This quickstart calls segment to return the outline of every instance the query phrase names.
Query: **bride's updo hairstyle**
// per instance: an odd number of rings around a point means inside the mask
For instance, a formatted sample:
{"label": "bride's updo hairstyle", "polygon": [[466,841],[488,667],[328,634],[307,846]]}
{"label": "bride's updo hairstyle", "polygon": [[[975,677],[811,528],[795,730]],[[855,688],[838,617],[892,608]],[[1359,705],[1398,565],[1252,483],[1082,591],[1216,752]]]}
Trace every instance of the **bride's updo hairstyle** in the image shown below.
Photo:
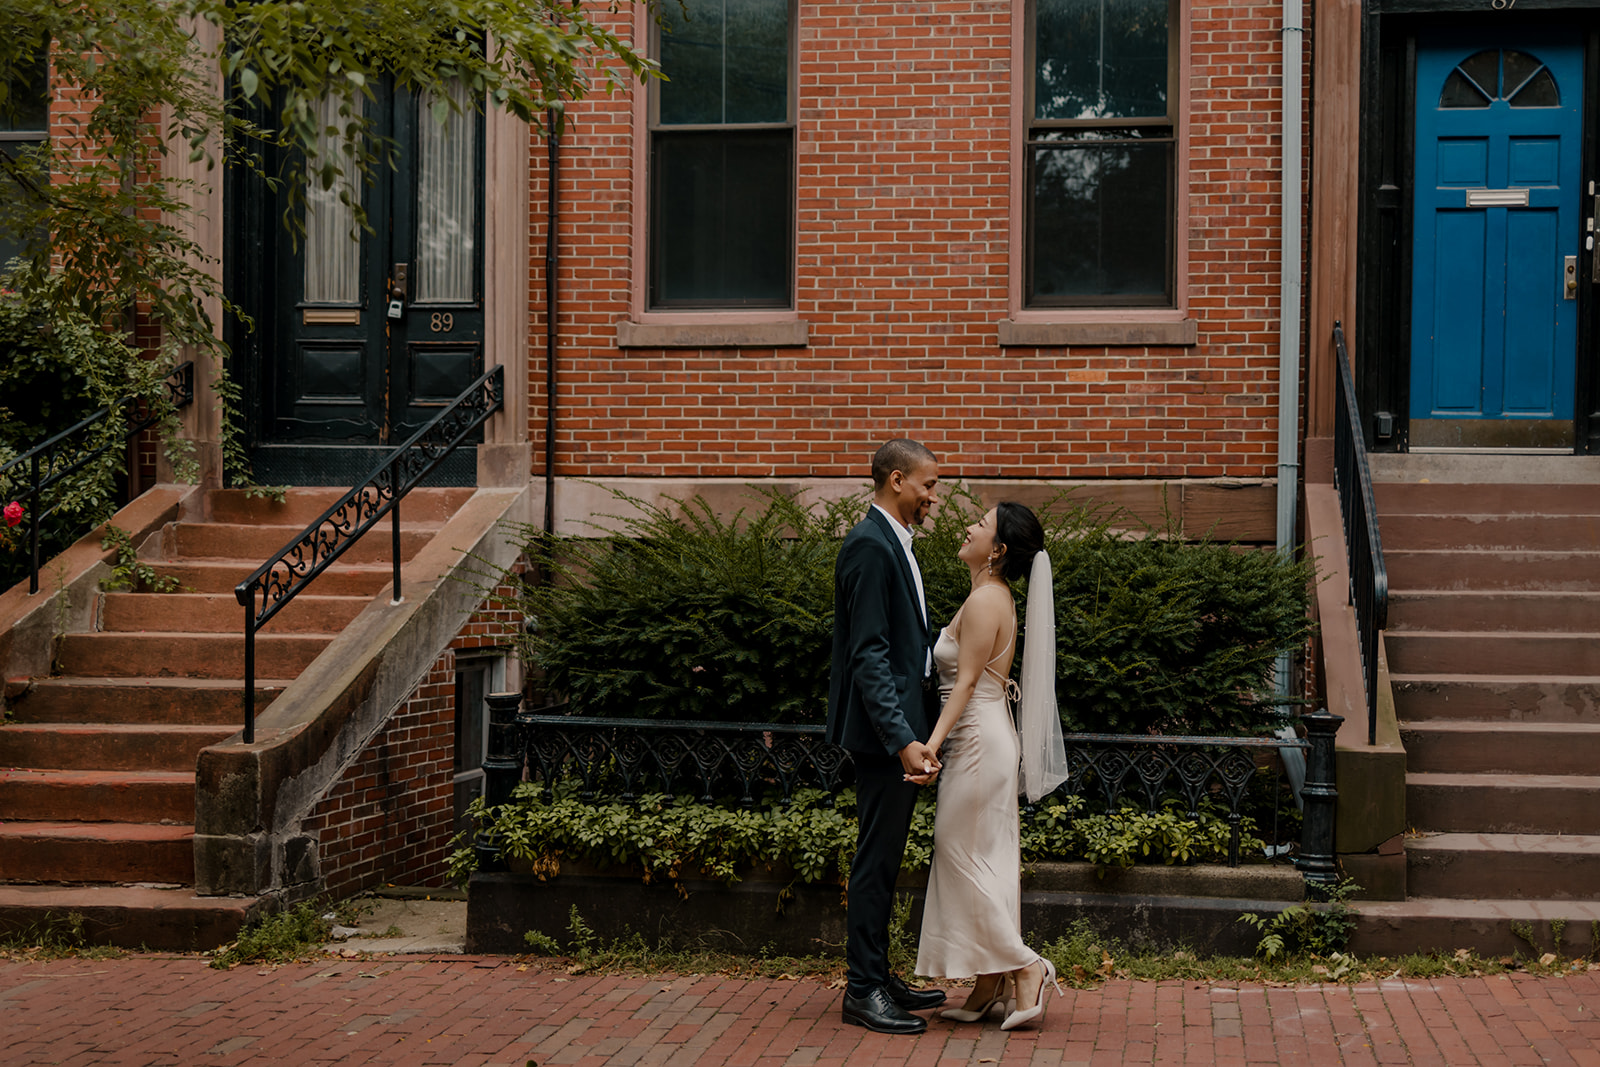
{"label": "bride's updo hairstyle", "polygon": [[1024,504],[1003,500],[997,505],[995,541],[1006,549],[998,561],[995,570],[999,577],[1008,582],[1029,574],[1035,556],[1044,546],[1044,531],[1034,512]]}

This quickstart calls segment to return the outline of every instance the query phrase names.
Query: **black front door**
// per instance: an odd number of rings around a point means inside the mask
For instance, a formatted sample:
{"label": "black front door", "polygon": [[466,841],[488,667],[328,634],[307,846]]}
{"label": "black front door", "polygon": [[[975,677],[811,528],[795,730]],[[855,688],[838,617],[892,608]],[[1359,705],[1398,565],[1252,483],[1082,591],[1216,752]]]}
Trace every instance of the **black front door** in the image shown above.
{"label": "black front door", "polygon": [[[393,446],[400,443],[470,384],[483,370],[482,233],[482,118],[461,92],[454,110],[446,102],[387,92],[368,105],[380,132],[394,144],[393,166],[376,166],[367,184],[350,176],[326,189],[313,179],[304,195],[303,233],[293,234],[280,224],[284,201],[274,197],[277,218],[265,219],[264,262],[258,276],[266,290],[258,306],[254,474],[262,483],[355,484]],[[474,465],[469,452],[458,453],[443,479],[454,484],[471,483]],[[329,100],[316,120],[325,129],[338,123],[337,103]],[[360,228],[353,205],[359,201],[367,213],[368,229]],[[337,138],[328,137],[325,151],[338,152]]]}

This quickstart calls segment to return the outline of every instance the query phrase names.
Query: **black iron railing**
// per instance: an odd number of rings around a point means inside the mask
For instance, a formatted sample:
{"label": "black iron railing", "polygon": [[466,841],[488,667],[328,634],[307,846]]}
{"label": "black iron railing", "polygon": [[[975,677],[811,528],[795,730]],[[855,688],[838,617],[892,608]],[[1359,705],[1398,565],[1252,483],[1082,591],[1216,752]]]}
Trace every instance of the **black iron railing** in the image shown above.
{"label": "black iron railing", "polygon": [[[0,484],[12,484],[14,488],[6,495],[22,504],[27,522],[30,560],[29,595],[39,592],[40,538],[41,523],[56,512],[57,506],[45,504],[47,491],[105,455],[110,449],[124,447],[127,441],[162,419],[163,411],[149,410],[141,416],[137,415],[140,399],[128,396],[89,415],[72,426],[37,444],[0,468]],[[194,370],[192,361],[187,361],[175,368],[166,380],[169,404],[177,410],[192,402],[194,394]],[[124,431],[97,444],[93,430],[111,417],[114,411],[122,411],[127,421]]]}
{"label": "black iron railing", "polygon": [[[525,780],[543,784],[547,796],[561,779],[576,780],[586,800],[606,795],[629,799],[646,792],[693,792],[705,801],[728,796],[747,806],[774,795],[787,800],[796,788],[813,787],[833,792],[854,780],[850,753],[824,740],[821,726],[599,718],[551,714],[519,714],[519,693],[489,695],[490,717],[484,800],[492,807],[508,802],[517,784]],[[1082,734],[1065,735],[1070,776],[1059,792],[1065,794],[1097,792],[1110,806],[1135,795],[1154,811],[1169,797],[1178,797],[1194,816],[1206,798],[1226,806],[1232,826],[1230,863],[1238,865],[1241,810],[1261,758],[1287,747],[1308,750],[1308,778],[1301,792],[1305,807],[1297,865],[1310,883],[1337,881],[1333,852],[1334,737],[1340,718],[1320,712],[1303,716],[1306,740]],[[499,844],[482,832],[475,843],[481,869],[493,869]]]}
{"label": "black iron railing", "polygon": [[237,600],[245,609],[245,648],[243,706],[245,744],[254,742],[255,634],[280,610],[385,516],[391,518],[392,600],[401,601],[400,501],[494,414],[502,409],[504,401],[503,367],[493,367],[381,462],[361,485],[356,486],[234,588]]}
{"label": "black iron railing", "polygon": [[1336,322],[1332,331],[1338,380],[1334,429],[1334,478],[1342,515],[1350,581],[1349,597],[1354,609],[1363,668],[1369,744],[1376,742],[1378,685],[1378,643],[1387,621],[1388,583],[1376,513],[1371,474],[1342,323]]}

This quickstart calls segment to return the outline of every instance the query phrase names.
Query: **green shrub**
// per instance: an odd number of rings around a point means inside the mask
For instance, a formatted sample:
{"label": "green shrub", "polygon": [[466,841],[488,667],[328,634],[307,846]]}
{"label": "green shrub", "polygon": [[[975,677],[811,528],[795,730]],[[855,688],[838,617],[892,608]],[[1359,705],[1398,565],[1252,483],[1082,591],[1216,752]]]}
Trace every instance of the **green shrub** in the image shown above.
{"label": "green shrub", "polygon": [[[131,394],[165,410],[164,366],[143,358],[123,340],[80,314],[0,289],[0,466],[101,408],[112,404],[112,414],[72,443],[86,452],[110,442],[108,451],[52,488],[42,501],[27,500],[25,507],[41,511],[41,562],[49,559],[116,512],[127,453],[120,441],[127,428],[123,410],[115,403]],[[0,539],[0,592],[27,575],[30,558],[25,518]],[[18,499],[31,471],[19,468],[0,478],[0,507]],[[64,458],[78,455],[73,452],[57,455],[58,469]]]}
{"label": "green shrub", "polygon": [[764,510],[723,521],[701,500],[690,501],[680,511],[651,506],[618,493],[618,501],[638,512],[625,520],[624,534],[597,539],[566,539],[547,547],[537,527],[516,530],[536,558],[547,551],[559,560],[552,585],[512,578],[516,603],[537,625],[524,639],[522,658],[542,671],[547,686],[565,695],[578,713],[605,716],[799,723],[824,721],[826,710],[832,618],[832,577],[839,536],[859,510],[859,502],[812,512],[777,494],[767,494]]}
{"label": "green shrub", "polygon": [[[699,497],[672,509],[650,506],[618,492],[616,498],[634,512],[620,536],[548,542],[535,527],[515,531],[534,558],[559,559],[553,583],[513,578],[514,601],[535,623],[519,651],[581,715],[820,724],[826,713],[833,602],[833,569],[841,534],[865,511],[865,496],[812,511],[774,492],[762,495],[765,506],[722,521]],[[1055,570],[1058,702],[1068,731],[1248,735],[1277,724],[1274,709],[1260,702],[1278,654],[1300,650],[1310,629],[1306,613],[1309,566],[1211,541],[1185,542],[1168,530],[1118,531],[1111,520],[1062,498],[1042,511]],[[935,627],[948,623],[970,588],[970,573],[955,555],[966,527],[982,514],[982,504],[958,487],[945,487],[943,504],[916,548]]]}

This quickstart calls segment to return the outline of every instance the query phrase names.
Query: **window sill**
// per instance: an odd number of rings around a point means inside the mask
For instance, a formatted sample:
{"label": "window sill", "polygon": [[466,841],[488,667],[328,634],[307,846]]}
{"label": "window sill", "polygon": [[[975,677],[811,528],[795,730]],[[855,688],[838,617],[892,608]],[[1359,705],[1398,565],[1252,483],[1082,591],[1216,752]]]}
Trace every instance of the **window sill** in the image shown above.
{"label": "window sill", "polygon": [[1169,321],[1060,321],[1052,322],[1003,320],[998,323],[998,344],[1003,347],[1122,346],[1194,346],[1197,342],[1197,321],[1188,317]]}
{"label": "window sill", "polygon": [[672,323],[623,321],[618,324],[616,339],[619,348],[758,348],[805,347],[809,340],[809,323],[798,319],[762,322],[718,321],[710,319],[702,322],[676,322]]}

